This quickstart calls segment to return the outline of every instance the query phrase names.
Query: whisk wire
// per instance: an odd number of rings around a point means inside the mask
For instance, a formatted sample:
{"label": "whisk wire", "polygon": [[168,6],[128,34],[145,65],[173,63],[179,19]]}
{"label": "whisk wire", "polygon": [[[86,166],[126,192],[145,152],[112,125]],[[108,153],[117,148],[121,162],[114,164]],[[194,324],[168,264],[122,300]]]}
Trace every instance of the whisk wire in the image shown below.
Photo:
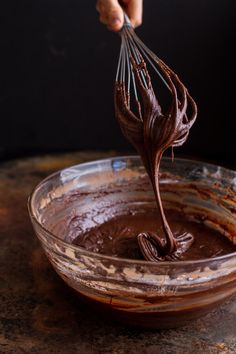
{"label": "whisk wire", "polygon": [[[160,59],[148,48],[145,45],[136,35],[134,32],[134,36],[136,40],[136,44],[141,52],[142,54],[152,67],[155,71],[166,86],[171,92],[171,89],[169,85],[163,76],[157,68],[150,58],[151,57],[155,58],[157,62]],[[147,54],[148,51],[149,57]]]}
{"label": "whisk wire", "polygon": [[120,76],[119,78],[120,72],[121,61],[122,55],[122,44],[120,48],[120,49],[118,62],[116,74],[116,82],[120,81]]}
{"label": "whisk wire", "polygon": [[133,87],[134,97],[137,102],[139,98],[138,96],[136,78],[134,74],[134,64],[138,69],[138,73],[140,77],[142,83],[145,88],[148,89],[150,79],[145,67],[144,66],[144,61],[148,62],[156,73],[160,78],[167,88],[171,91],[171,88],[167,81],[168,81],[162,74],[158,68],[160,60],[139,38],[134,31],[128,16],[124,12],[124,25],[120,33],[121,37],[121,44],[116,75],[116,80],[123,84],[129,96],[130,95],[131,89],[131,81]]}
{"label": "whisk wire", "polygon": [[128,79],[126,80],[128,80],[127,89],[128,94],[130,94],[130,86],[131,72],[132,70],[131,65],[128,54],[127,45],[125,41],[125,46],[126,50],[125,51],[127,70],[127,75]]}
{"label": "whisk wire", "polygon": [[135,44],[131,35],[132,28],[125,28],[124,31],[124,36],[129,48],[130,57],[134,59],[136,65],[139,66],[139,71],[141,75],[142,80],[145,87],[145,88],[149,88],[148,87],[145,77],[146,74],[144,70],[141,66],[143,62],[143,60],[142,56],[140,52]]}

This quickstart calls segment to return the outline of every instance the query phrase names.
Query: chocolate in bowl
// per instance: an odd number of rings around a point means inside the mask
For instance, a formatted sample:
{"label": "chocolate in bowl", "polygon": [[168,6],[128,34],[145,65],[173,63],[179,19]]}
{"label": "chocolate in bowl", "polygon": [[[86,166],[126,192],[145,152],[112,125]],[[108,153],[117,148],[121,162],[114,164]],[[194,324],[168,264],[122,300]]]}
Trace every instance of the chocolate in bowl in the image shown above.
{"label": "chocolate in bowl", "polygon": [[[74,289],[84,298],[111,314],[113,318],[131,324],[152,328],[168,328],[180,326],[205,314],[236,292],[236,252],[217,257],[195,260],[158,263],[110,256],[88,251],[82,247],[72,244],[75,237],[89,229],[133,208],[153,208],[154,198],[148,178],[139,158],[127,156],[91,162],[71,167],[58,172],[43,180],[33,191],[29,200],[29,212],[34,229],[53,267],[66,283]],[[170,159],[162,159],[160,180],[162,197],[165,209],[175,210],[219,232],[236,245],[236,173],[221,167],[195,161],[177,159],[172,163]],[[75,233],[71,225],[77,228]]]}

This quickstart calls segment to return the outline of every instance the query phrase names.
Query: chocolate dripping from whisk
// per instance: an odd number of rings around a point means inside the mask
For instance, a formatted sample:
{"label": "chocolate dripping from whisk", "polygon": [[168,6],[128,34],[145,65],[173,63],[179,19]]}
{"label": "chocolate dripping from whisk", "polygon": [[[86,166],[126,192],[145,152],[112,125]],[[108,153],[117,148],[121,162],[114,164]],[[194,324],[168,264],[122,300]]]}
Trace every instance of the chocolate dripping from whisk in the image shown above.
{"label": "chocolate dripping from whisk", "polygon": [[[145,258],[152,261],[171,260],[177,259],[180,255],[190,247],[193,241],[193,237],[189,234],[185,234],[174,237],[165,216],[162,204],[159,187],[159,172],[160,162],[164,151],[169,147],[181,146],[186,140],[190,129],[196,118],[197,110],[196,105],[185,87],[180,81],[177,75],[160,60],[143,44],[142,55],[140,49],[140,41],[130,26],[125,26],[121,34],[122,39],[121,54],[123,49],[123,57],[119,60],[118,69],[121,68],[121,76],[117,75],[115,87],[115,105],[116,115],[121,127],[123,133],[126,137],[137,150],[141,156],[145,167],[150,177],[153,187],[162,222],[165,240],[154,234],[146,233],[139,234],[137,237],[140,249]],[[159,69],[158,74],[166,84],[172,95],[172,102],[167,113],[163,115],[161,107],[155,95],[143,56],[144,50],[148,53],[152,60]],[[130,105],[130,76],[132,76],[138,114],[133,112]],[[125,82],[125,64],[128,68],[127,72],[128,80],[127,86]],[[141,105],[137,93],[137,88],[143,103],[143,113],[141,110]],[[189,105],[192,109],[192,115],[188,118],[187,111]]]}

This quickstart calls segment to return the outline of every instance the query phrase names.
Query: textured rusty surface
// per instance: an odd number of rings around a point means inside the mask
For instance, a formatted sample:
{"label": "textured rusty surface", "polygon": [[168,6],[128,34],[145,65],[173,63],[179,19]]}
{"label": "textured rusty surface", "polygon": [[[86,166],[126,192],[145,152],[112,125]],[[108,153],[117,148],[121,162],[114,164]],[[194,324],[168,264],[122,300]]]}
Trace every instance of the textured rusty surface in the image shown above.
{"label": "textured rusty surface", "polygon": [[125,326],[104,321],[101,315],[93,314],[58,277],[51,267],[44,255],[31,227],[27,211],[27,198],[31,190],[42,178],[56,170],[85,161],[111,156],[116,153],[78,153],[39,157],[9,162],[1,165],[0,170],[0,353],[89,353],[113,354],[174,353],[236,353],[236,296],[215,311],[188,326],[175,330],[151,331],[129,328]]}

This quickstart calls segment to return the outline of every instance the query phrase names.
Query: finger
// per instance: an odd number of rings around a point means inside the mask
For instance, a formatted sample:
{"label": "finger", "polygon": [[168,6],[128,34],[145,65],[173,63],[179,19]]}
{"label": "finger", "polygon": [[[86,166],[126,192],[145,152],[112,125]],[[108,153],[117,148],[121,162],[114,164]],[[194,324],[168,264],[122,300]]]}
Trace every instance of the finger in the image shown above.
{"label": "finger", "polygon": [[107,24],[109,29],[113,31],[118,31],[122,28],[124,19],[123,11],[117,0],[100,0],[99,5],[99,6],[101,10],[103,8],[102,12],[102,16],[107,18]]}
{"label": "finger", "polygon": [[143,0],[123,0],[123,2],[125,5],[126,10],[127,14],[129,17],[134,28],[135,28],[141,25],[142,23],[143,5]]}
{"label": "finger", "polygon": [[108,20],[106,16],[106,13],[104,9],[104,5],[101,2],[101,0],[98,0],[96,6],[96,10],[99,12],[100,16],[99,18],[100,22],[106,25],[108,24]]}
{"label": "finger", "polygon": [[108,22],[107,17],[100,15],[100,18],[99,19],[102,24],[108,25]]}
{"label": "finger", "polygon": [[104,6],[101,1],[102,0],[98,0],[96,4],[96,9],[99,13],[104,12]]}

